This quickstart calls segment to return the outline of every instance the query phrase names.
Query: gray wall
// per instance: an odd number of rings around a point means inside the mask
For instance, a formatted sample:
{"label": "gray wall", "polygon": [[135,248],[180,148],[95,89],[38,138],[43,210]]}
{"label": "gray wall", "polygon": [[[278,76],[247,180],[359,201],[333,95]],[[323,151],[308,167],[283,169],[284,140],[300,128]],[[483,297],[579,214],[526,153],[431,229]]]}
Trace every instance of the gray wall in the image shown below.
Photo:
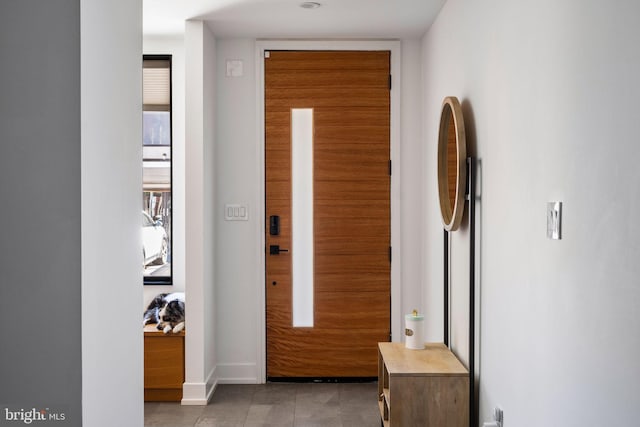
{"label": "gray wall", "polygon": [[44,405],[63,409],[69,425],[81,425],[81,357],[80,182],[80,0],[3,0],[0,4],[0,173],[0,404],[14,404],[27,410],[33,406]]}

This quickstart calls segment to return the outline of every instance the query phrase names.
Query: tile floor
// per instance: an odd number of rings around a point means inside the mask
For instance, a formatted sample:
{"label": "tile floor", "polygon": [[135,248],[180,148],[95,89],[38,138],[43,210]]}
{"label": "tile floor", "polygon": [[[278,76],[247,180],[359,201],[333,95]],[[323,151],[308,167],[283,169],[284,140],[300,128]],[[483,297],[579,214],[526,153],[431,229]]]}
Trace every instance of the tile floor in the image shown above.
{"label": "tile floor", "polygon": [[377,400],[377,383],[272,383],[261,385],[218,385],[210,404],[206,406],[182,406],[178,403],[145,403],[145,426],[182,427],[380,427],[380,418]]}

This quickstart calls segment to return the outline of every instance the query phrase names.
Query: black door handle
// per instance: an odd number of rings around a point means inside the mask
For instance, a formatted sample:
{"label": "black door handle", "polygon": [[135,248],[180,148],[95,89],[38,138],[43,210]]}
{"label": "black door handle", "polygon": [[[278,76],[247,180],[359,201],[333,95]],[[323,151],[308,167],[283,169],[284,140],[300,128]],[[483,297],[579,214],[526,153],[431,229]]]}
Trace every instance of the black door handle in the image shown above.
{"label": "black door handle", "polygon": [[270,245],[269,250],[270,255],[277,255],[281,253],[282,252],[289,252],[289,250],[287,249],[281,249],[279,245]]}

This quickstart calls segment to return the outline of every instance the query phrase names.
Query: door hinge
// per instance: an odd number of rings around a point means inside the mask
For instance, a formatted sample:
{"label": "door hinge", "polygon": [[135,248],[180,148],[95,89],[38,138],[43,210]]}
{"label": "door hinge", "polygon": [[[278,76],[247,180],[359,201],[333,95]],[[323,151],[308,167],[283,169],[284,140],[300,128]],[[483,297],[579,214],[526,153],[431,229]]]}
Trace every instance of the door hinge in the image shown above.
{"label": "door hinge", "polygon": [[389,261],[391,264],[392,260],[392,248],[393,247],[389,246]]}
{"label": "door hinge", "polygon": [[388,165],[388,171],[390,177],[392,174],[392,160],[389,160]]}
{"label": "door hinge", "polygon": [[391,73],[388,77],[388,85],[390,91],[392,88],[392,76]]}

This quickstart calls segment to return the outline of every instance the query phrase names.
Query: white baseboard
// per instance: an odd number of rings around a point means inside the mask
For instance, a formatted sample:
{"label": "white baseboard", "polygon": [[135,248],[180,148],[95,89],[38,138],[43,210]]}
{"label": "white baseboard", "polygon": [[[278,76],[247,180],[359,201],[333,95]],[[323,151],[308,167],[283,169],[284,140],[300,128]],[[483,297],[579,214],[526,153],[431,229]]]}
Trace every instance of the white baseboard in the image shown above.
{"label": "white baseboard", "polygon": [[254,363],[230,363],[226,364],[218,364],[211,372],[207,378],[207,382],[197,383],[189,383],[185,382],[183,385],[183,397],[180,404],[187,406],[203,406],[208,404],[218,384],[258,384],[263,382],[259,379],[257,365]]}
{"label": "white baseboard", "polygon": [[217,365],[217,384],[258,384],[262,382],[258,377],[258,371],[256,363],[221,363]]}
{"label": "white baseboard", "polygon": [[181,401],[181,405],[190,406],[202,406],[207,405],[213,395],[219,381],[217,377],[217,367],[215,367],[208,376],[206,382],[198,383],[183,383],[183,397]]}

